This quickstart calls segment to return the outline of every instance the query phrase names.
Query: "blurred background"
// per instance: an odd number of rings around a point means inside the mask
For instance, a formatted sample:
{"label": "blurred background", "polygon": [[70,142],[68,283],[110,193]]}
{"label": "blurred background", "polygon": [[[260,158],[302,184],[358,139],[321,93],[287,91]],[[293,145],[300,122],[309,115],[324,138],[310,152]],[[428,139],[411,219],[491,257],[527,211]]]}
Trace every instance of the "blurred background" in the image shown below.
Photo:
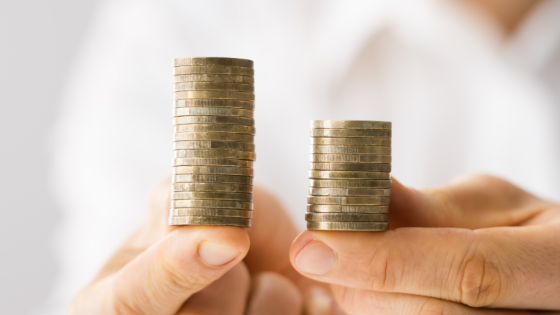
{"label": "blurred background", "polygon": [[464,0],[324,1],[306,0],[260,1],[100,0],[75,1],[57,0],[46,2],[32,1],[0,2],[0,65],[0,99],[4,107],[1,125],[1,221],[0,302],[4,314],[61,314],[76,291],[89,282],[109,255],[144,217],[149,192],[154,183],[170,172],[171,146],[171,59],[176,57],[199,56],[222,56],[254,59],[256,74],[256,183],[277,195],[303,230],[307,190],[309,119],[389,120],[393,122],[393,175],[407,185],[420,188],[443,184],[465,172],[482,172],[501,176],[544,198],[560,202],[560,18],[560,2],[539,0]]}

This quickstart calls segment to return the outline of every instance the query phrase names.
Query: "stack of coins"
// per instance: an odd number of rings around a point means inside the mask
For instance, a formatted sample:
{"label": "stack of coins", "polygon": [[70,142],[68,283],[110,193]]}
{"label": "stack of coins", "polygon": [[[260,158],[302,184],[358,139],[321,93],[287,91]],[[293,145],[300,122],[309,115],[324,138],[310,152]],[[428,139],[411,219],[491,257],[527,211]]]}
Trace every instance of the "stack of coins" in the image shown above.
{"label": "stack of coins", "polygon": [[371,121],[318,120],[311,122],[311,164],[309,173],[310,185],[306,217],[308,229],[317,230],[364,231],[388,231],[387,214],[390,200],[391,184],[390,176],[391,166],[391,122]]}
{"label": "stack of coins", "polygon": [[169,225],[226,225],[250,227],[252,214],[253,163],[256,159],[254,140],[255,131],[253,115],[254,111],[254,78],[253,61],[245,59],[227,58],[204,58],[178,58],[174,60],[173,68],[174,92],[174,151],[171,208]]}

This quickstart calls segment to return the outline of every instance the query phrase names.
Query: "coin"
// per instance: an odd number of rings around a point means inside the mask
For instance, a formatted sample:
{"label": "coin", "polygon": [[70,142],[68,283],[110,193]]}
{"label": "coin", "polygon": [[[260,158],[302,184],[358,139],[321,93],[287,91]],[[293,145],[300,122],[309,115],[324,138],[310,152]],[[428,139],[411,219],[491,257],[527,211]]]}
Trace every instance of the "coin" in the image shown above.
{"label": "coin", "polygon": [[341,171],[315,171],[311,170],[313,171],[309,171],[309,178],[312,179],[390,179],[390,174],[387,172],[363,172]]}
{"label": "coin", "polygon": [[176,100],[181,99],[227,99],[250,100],[255,100],[255,96],[254,93],[248,92],[231,91],[215,90],[208,90],[204,91],[199,90],[195,91],[178,91],[174,92],[174,97]]}
{"label": "coin", "polygon": [[[186,192],[174,192],[172,198],[174,200],[200,200],[205,199],[228,200],[235,200],[247,202],[251,202],[253,199],[253,195],[244,193],[233,193],[211,192],[193,192],[190,191]],[[175,184],[175,187],[179,186],[184,184]]]}
{"label": "coin", "polygon": [[311,136],[314,137],[372,137],[391,138],[391,130],[383,129],[323,129],[311,129]]}
{"label": "coin", "polygon": [[310,163],[310,170],[327,171],[337,171],[374,172],[391,172],[391,164],[373,163]]}
{"label": "coin", "polygon": [[195,182],[199,183],[203,182],[224,183],[234,183],[246,185],[253,185],[253,178],[248,176],[230,175],[221,175],[199,174],[185,174],[183,175],[175,175],[174,179],[176,183],[195,183]]}
{"label": "coin", "polygon": [[[179,188],[181,188],[180,191],[189,191],[212,192],[225,192],[246,193],[250,194],[253,190],[253,185],[246,185],[234,183],[181,183]],[[178,176],[184,176],[182,175],[175,175]],[[176,183],[175,185],[180,185]]]}
{"label": "coin", "polygon": [[226,124],[243,125],[254,126],[254,120],[253,118],[234,116],[184,116],[182,117],[176,117],[173,119],[175,125],[190,124]]}
{"label": "coin", "polygon": [[254,76],[254,70],[250,68],[242,67],[228,66],[212,65],[207,66],[179,66],[173,68],[173,75],[203,74],[226,74],[235,75]]}
{"label": "coin", "polygon": [[250,92],[254,92],[254,85],[250,84],[229,83],[221,82],[186,82],[182,83],[174,83],[174,91],[199,91],[210,90],[235,91]]}
{"label": "coin", "polygon": [[311,196],[307,198],[309,204],[320,204],[327,205],[331,204],[340,205],[388,205],[390,201],[389,197],[382,196],[364,197],[331,197],[315,196]]}
{"label": "coin", "polygon": [[255,111],[251,110],[217,107],[218,108],[193,107],[184,107],[182,108],[175,108],[175,117],[180,116],[206,116],[210,115],[221,116],[239,116],[248,117],[252,118]]}
{"label": "coin", "polygon": [[221,217],[199,216],[171,216],[169,219],[169,224],[172,225],[228,225],[246,227],[251,227],[251,219],[231,217]]}
{"label": "coin", "polygon": [[173,174],[176,175],[201,174],[212,174],[233,175],[248,176],[253,177],[253,169],[251,168],[232,167],[220,166],[178,166],[173,168]]}
{"label": "coin", "polygon": [[247,168],[252,168],[254,162],[246,160],[226,159],[197,158],[181,158],[173,160],[173,166],[211,166],[215,165],[226,166],[231,166]]}
{"label": "coin", "polygon": [[307,228],[311,230],[327,230],[350,231],[385,231],[389,230],[389,224],[380,222],[307,222]]}
{"label": "coin", "polygon": [[381,155],[359,154],[352,155],[348,154],[311,154],[310,157],[311,162],[330,163],[391,163],[391,155]]}
{"label": "coin", "polygon": [[242,210],[252,210],[253,206],[252,202],[244,202],[232,200],[215,200],[208,199],[204,200],[172,200],[172,204],[174,208],[228,208]]}
{"label": "coin", "polygon": [[173,66],[186,66],[209,65],[236,66],[240,67],[253,68],[253,61],[248,59],[233,58],[225,57],[188,57],[186,58],[175,58],[173,62]]}
{"label": "coin", "polygon": [[233,150],[210,149],[208,150],[175,150],[174,152],[175,158],[189,158],[193,157],[212,158],[229,158],[234,159],[249,160],[253,161],[256,159],[256,155],[254,152]]}
{"label": "coin", "polygon": [[340,213],[338,212],[345,213],[388,213],[389,205],[320,205],[310,204],[306,207],[308,212],[329,213]]}
{"label": "coin", "polygon": [[223,149],[255,152],[255,147],[254,143],[250,143],[229,141],[213,141],[209,140],[207,141],[178,141],[174,142],[174,146],[175,150],[179,150],[206,149]]}
{"label": "coin", "polygon": [[190,141],[205,140],[226,141],[254,143],[254,135],[234,133],[218,132],[185,132],[183,133],[175,133],[174,138],[175,141]]}
{"label": "coin", "polygon": [[386,189],[364,188],[309,188],[309,195],[312,196],[390,196],[391,189]]}
{"label": "coin", "polygon": [[341,120],[311,120],[311,128],[320,129],[392,129],[392,123],[383,121],[363,121]]}
{"label": "coin", "polygon": [[391,188],[391,180],[325,180],[321,179],[317,180],[313,179],[310,179],[310,187],[319,188]]}
{"label": "coin", "polygon": [[389,138],[343,138],[311,137],[311,145],[341,145],[350,146],[355,145],[378,146],[391,146],[391,139]]}
{"label": "coin", "polygon": [[170,210],[172,216],[216,216],[229,217],[252,218],[252,211],[244,210],[233,210],[223,209],[201,208],[174,208]]}
{"label": "coin", "polygon": [[310,148],[310,153],[331,154],[366,154],[387,155],[391,155],[391,147],[387,146],[341,146],[327,145],[323,145],[315,146],[313,144]]}
{"label": "coin", "polygon": [[387,222],[387,214],[362,214],[340,213],[306,213],[304,218],[308,221],[331,222]]}
{"label": "coin", "polygon": [[254,126],[238,125],[234,125],[230,124],[226,125],[218,124],[188,124],[184,125],[174,125],[174,133],[187,132],[221,132],[238,133],[255,135],[256,130]]}
{"label": "coin", "polygon": [[246,101],[227,99],[189,99],[185,100],[176,100],[174,103],[175,107],[215,107],[238,108],[250,110],[254,110],[254,101]]}
{"label": "coin", "polygon": [[192,82],[222,82],[235,83],[250,84],[254,84],[254,77],[250,76],[241,76],[222,74],[192,74],[188,75],[178,75],[173,77],[173,83]]}

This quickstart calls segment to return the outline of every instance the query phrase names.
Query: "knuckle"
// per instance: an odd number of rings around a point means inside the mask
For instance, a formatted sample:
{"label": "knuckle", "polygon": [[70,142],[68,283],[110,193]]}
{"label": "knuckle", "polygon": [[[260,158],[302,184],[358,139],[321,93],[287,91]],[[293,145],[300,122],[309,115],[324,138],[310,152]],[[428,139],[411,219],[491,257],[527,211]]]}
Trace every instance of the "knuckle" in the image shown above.
{"label": "knuckle", "polygon": [[195,270],[187,270],[178,266],[174,263],[167,261],[163,261],[162,266],[163,275],[162,279],[166,279],[160,283],[164,286],[164,292],[180,292],[186,289],[195,290],[202,288],[206,284],[216,280],[204,272],[198,272]]}

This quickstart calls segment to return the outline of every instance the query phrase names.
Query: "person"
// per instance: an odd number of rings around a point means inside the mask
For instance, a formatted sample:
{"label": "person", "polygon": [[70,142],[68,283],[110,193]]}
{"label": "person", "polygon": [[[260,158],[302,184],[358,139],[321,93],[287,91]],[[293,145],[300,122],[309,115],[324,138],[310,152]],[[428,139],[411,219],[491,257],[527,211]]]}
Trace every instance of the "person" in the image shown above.
{"label": "person", "polygon": [[[169,170],[171,123],[161,104],[170,103],[171,93],[167,62],[174,57],[219,55],[255,59],[257,93],[256,183],[280,199],[287,213],[302,227],[305,204],[309,119],[364,119],[393,121],[393,175],[413,187],[430,187],[446,182],[457,174],[473,171],[492,173],[556,202],[560,184],[558,116],[559,34],[555,15],[560,9],[556,1],[534,1],[515,10],[510,1],[488,1],[496,6],[471,8],[457,1],[340,2],[315,3],[311,1],[251,2],[119,1],[103,1],[98,17],[76,67],[58,123],[53,170],[55,190],[65,215],[58,239],[61,273],[52,305],[66,305],[78,288],[95,279],[74,301],[73,310],[82,314],[117,301],[128,311],[151,313],[150,307],[167,306],[157,313],[189,312],[189,304],[220,304],[213,298],[221,289],[247,297],[248,274],[256,281],[248,308],[267,307],[269,300],[306,308],[317,315],[337,308],[322,283],[334,283],[334,296],[348,314],[366,313],[371,308],[388,312],[399,305],[410,306],[410,311],[500,312],[472,307],[531,308],[553,309],[558,307],[537,288],[542,283],[549,295],[557,291],[536,272],[526,290],[516,290],[507,301],[492,281],[497,265],[505,256],[488,256],[488,251],[502,252],[477,238],[483,252],[475,252],[470,268],[442,269],[427,257],[447,262],[435,252],[412,252],[417,249],[446,251],[452,243],[459,256],[469,238],[480,237],[494,245],[506,235],[527,235],[543,241],[539,249],[554,249],[554,243],[545,242],[545,231],[553,234],[554,206],[493,177],[466,181],[480,185],[456,184],[436,190],[434,195],[415,191],[395,183],[389,223],[398,230],[383,234],[303,232],[296,240],[288,257],[288,245],[297,233],[285,231],[289,241],[259,235],[256,229],[267,229],[268,206],[284,214],[264,189],[255,193],[255,232],[248,231],[251,251],[245,233],[237,229],[182,227],[174,231],[147,223],[109,260],[110,254],[142,218],[141,211],[150,183]],[[477,273],[481,265],[494,268],[480,284],[488,285],[487,301],[461,295],[463,289],[457,277],[436,277],[440,271]],[[168,257],[173,263],[189,257],[190,266],[205,272],[183,274],[188,281],[164,276],[167,266],[149,258]],[[383,274],[376,272],[388,257],[396,264],[390,272],[418,271],[400,279],[387,275],[387,287],[378,283]],[[512,261],[536,243],[528,242],[525,247],[510,247],[513,243],[499,243]],[[354,248],[364,254],[358,270],[344,264]],[[448,194],[468,203],[439,202],[451,207],[429,207]],[[227,243],[233,254],[216,259],[211,253]],[[483,209],[487,205],[487,217],[470,218],[461,211]],[[414,256],[410,266],[398,261],[399,249]],[[493,231],[487,227],[508,225],[534,225]],[[316,256],[336,265],[318,264],[320,271],[312,267]],[[518,195],[527,197],[517,204],[504,201]],[[187,256],[173,256],[179,243]],[[228,283],[247,283],[228,291]],[[97,270],[107,259],[109,263],[96,278]],[[144,278],[146,270],[163,277]],[[483,195],[496,189],[503,197]],[[275,269],[274,260],[283,263],[286,269]],[[472,231],[448,229],[442,227],[481,229]],[[387,244],[400,247],[388,253]],[[534,214],[535,221],[518,214]],[[435,281],[424,288],[418,282]],[[444,280],[456,280],[444,288]],[[420,226],[438,229],[407,229]],[[514,282],[527,279],[507,278]]]}

